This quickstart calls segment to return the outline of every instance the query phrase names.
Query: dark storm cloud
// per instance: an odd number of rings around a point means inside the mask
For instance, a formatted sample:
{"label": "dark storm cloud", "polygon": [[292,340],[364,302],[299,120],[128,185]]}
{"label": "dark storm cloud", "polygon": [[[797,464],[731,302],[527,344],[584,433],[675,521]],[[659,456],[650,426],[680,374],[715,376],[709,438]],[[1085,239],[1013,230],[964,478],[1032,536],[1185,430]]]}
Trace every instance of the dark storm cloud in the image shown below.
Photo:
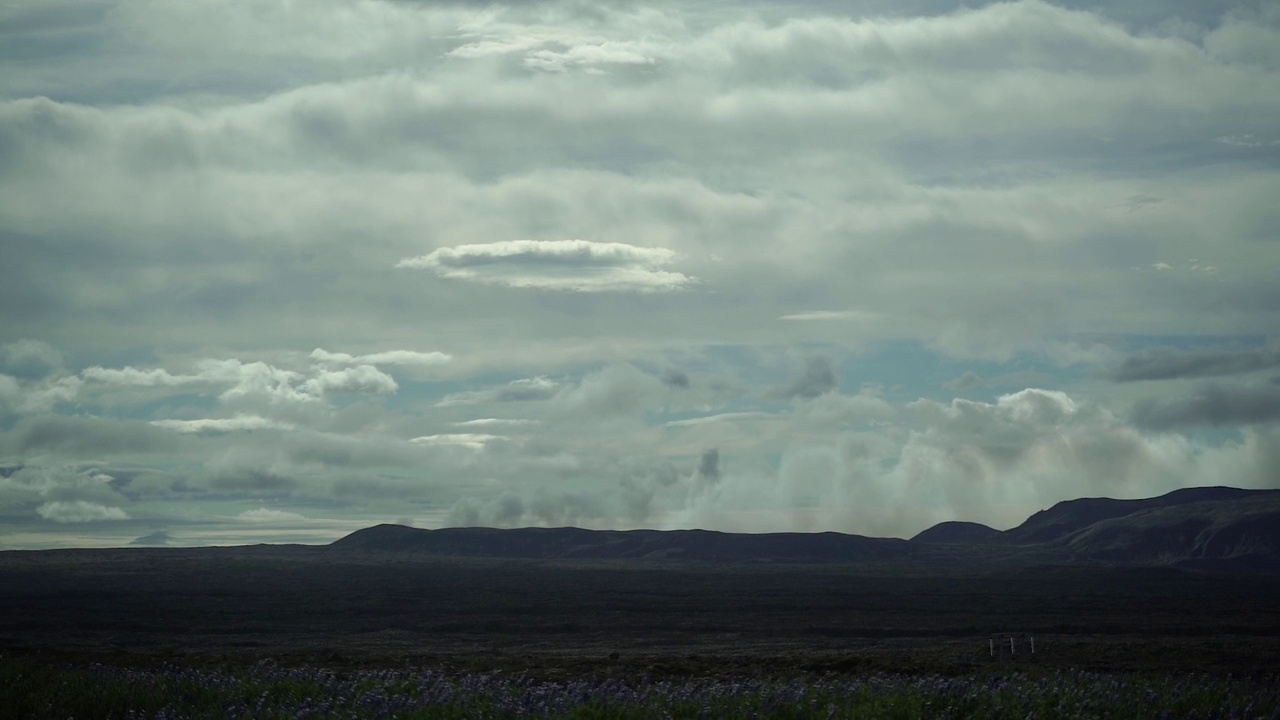
{"label": "dark storm cloud", "polygon": [[823,355],[809,358],[802,373],[781,391],[783,396],[789,398],[814,398],[835,389],[838,385],[838,379],[832,366],[831,360]]}
{"label": "dark storm cloud", "polygon": [[1208,384],[1200,386],[1188,397],[1171,401],[1147,400],[1136,404],[1131,419],[1138,426],[1155,430],[1174,430],[1202,426],[1228,426],[1262,424],[1280,421],[1280,387],[1273,383],[1264,385],[1236,385]]}
{"label": "dark storm cloud", "polygon": [[1116,368],[1111,373],[1111,379],[1120,382],[1220,376],[1246,373],[1280,366],[1280,347],[1274,344],[1265,347],[1236,350],[1206,350],[1182,351],[1165,347],[1150,348],[1130,355]]}

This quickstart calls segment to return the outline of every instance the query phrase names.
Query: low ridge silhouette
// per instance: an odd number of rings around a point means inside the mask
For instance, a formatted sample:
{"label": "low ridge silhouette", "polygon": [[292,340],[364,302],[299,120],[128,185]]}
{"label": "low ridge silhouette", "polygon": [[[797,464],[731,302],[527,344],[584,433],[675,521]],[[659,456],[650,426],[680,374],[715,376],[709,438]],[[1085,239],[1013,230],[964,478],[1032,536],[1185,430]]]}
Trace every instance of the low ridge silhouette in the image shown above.
{"label": "low ridge silhouette", "polygon": [[1060,564],[1159,565],[1223,571],[1280,572],[1280,490],[1249,490],[1226,487],[1203,487],[1178,490],[1158,497],[1143,499],[1084,498],[1062,502],[1033,515],[1017,527],[1003,532],[978,523],[951,521],[932,526],[909,540],[869,537],[831,532],[746,534],[696,530],[590,530],[578,528],[451,528],[428,530],[396,525],[380,525],[355,532],[328,546],[338,552],[410,553],[453,557],[547,559],[620,559],[662,561],[949,565],[997,564],[1002,566]]}

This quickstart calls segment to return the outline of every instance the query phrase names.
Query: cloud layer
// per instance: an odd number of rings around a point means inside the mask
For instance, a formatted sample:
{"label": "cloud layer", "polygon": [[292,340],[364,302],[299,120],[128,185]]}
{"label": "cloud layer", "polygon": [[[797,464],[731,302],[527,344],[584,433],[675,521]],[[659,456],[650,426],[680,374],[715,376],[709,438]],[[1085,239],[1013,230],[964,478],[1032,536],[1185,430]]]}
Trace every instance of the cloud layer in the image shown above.
{"label": "cloud layer", "polygon": [[153,3],[89,0],[66,4],[11,3],[0,10],[0,30],[13,39],[0,85],[0,546],[183,544],[270,540],[319,542],[373,522],[805,529],[907,535],[938,519],[972,519],[1004,526],[1057,500],[1084,495],[1147,495],[1190,484],[1276,485],[1280,205],[1280,14],[1259,3],[885,2],[522,4],[223,0]]}

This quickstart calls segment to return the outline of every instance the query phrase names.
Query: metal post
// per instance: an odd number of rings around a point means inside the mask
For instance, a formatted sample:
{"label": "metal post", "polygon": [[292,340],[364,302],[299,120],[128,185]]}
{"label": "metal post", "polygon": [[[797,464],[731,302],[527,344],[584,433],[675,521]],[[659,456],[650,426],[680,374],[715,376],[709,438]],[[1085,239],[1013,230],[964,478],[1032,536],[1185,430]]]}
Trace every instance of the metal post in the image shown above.
{"label": "metal post", "polygon": [[989,639],[989,643],[990,657],[994,657],[995,654],[994,649],[994,639]]}
{"label": "metal post", "polygon": [[1030,637],[1030,648],[1031,654],[1035,654],[1035,645],[1034,636]]}
{"label": "metal post", "polygon": [[1009,640],[1010,642],[1010,651],[1011,655],[1016,654],[1015,639],[1011,636]]}

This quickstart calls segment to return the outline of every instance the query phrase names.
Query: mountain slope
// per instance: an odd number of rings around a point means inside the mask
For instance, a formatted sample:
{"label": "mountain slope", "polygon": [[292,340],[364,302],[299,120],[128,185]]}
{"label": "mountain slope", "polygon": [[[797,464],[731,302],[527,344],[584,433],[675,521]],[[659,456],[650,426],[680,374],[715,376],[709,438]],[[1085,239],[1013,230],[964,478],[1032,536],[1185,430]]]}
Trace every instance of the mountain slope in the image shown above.
{"label": "mountain slope", "polygon": [[1084,498],[1060,502],[1046,510],[1035,513],[1019,526],[1004,532],[999,537],[1000,542],[1019,544],[1043,543],[1062,539],[1095,523],[1160,508],[1199,503],[1225,503],[1280,494],[1278,490],[1248,490],[1225,487],[1198,487],[1177,490],[1155,498],[1124,500],[1105,498]]}

